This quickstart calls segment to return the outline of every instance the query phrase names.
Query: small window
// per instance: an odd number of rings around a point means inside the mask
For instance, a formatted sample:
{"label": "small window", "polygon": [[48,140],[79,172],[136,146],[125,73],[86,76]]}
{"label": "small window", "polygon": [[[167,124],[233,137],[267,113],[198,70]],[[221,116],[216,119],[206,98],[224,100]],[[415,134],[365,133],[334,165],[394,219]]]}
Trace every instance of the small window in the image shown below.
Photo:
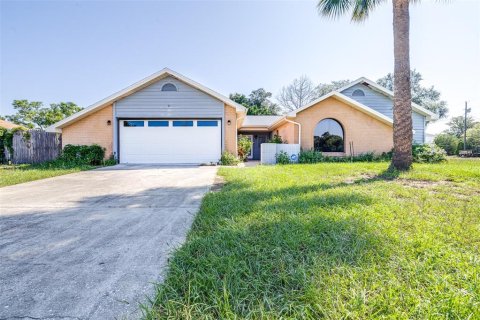
{"label": "small window", "polygon": [[218,125],[218,121],[213,121],[204,120],[200,121],[197,121],[197,126],[200,127],[217,127]]}
{"label": "small window", "polygon": [[173,127],[192,127],[193,125],[193,121],[189,120],[179,120],[177,121],[173,121]]}
{"label": "small window", "polygon": [[148,121],[148,127],[167,127],[169,126],[169,122],[165,120],[161,120],[163,121]]}
{"label": "small window", "polygon": [[171,83],[167,83],[163,85],[161,91],[178,91],[175,85]]}
{"label": "small window", "polygon": [[124,121],[123,123],[124,127],[144,127],[144,121],[135,121],[131,120],[129,121]]}
{"label": "small window", "polygon": [[365,96],[365,95],[364,91],[360,89],[357,89],[353,91],[352,96]]}

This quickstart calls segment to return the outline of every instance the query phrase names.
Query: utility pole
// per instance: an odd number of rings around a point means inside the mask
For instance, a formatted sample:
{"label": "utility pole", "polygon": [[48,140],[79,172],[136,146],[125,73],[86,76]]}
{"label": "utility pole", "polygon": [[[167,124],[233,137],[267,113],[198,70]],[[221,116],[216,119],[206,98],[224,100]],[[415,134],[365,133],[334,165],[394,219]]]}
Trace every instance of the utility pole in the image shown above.
{"label": "utility pole", "polygon": [[464,151],[467,150],[466,140],[467,122],[467,116],[471,109],[468,109],[468,105],[466,100],[465,102],[465,107],[464,124]]}

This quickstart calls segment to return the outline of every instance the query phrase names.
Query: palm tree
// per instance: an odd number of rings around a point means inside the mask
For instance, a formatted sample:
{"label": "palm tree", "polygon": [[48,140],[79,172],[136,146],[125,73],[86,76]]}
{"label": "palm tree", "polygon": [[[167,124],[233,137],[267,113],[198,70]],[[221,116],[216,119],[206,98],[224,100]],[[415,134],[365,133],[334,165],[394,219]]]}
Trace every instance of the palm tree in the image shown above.
{"label": "palm tree", "polygon": [[[394,46],[394,85],[393,118],[394,122],[393,131],[393,136],[394,150],[392,162],[392,166],[399,170],[408,170],[411,166],[413,158],[412,155],[412,140],[413,136],[410,82],[409,34],[409,0],[392,0],[393,4],[393,24]],[[386,0],[319,0],[317,6],[320,14],[331,17],[337,17],[350,11],[352,12],[352,21],[357,22],[364,21],[375,7]]]}

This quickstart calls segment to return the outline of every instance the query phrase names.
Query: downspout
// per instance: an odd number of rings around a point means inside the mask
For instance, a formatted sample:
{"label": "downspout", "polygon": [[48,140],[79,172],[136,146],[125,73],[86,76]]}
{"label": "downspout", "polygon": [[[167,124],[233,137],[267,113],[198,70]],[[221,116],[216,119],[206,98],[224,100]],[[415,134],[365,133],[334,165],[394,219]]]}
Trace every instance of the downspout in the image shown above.
{"label": "downspout", "polygon": [[298,137],[298,143],[300,146],[301,148],[301,124],[297,122],[290,120],[286,118],[285,119],[286,121],[295,125],[298,125],[299,130]]}

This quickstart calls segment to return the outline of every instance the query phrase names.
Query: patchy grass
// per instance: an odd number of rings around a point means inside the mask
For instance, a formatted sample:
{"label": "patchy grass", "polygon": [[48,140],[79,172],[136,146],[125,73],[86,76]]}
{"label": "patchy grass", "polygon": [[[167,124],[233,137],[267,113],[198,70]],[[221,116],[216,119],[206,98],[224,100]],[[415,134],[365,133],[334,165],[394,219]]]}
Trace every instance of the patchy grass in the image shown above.
{"label": "patchy grass", "polygon": [[327,163],[311,165],[264,166],[239,169],[223,168],[219,171],[227,183],[221,191],[207,194],[185,244],[172,257],[164,283],[158,286],[152,305],[143,307],[146,319],[170,318],[175,319],[368,319],[372,318],[415,319],[480,319],[480,161],[453,160],[443,164],[416,164],[409,173],[386,174],[387,163]]}
{"label": "patchy grass", "polygon": [[94,166],[73,164],[69,164],[59,161],[53,161],[34,165],[29,164],[21,165],[0,165],[0,187],[8,186],[26,182],[72,173],[97,168]]}

